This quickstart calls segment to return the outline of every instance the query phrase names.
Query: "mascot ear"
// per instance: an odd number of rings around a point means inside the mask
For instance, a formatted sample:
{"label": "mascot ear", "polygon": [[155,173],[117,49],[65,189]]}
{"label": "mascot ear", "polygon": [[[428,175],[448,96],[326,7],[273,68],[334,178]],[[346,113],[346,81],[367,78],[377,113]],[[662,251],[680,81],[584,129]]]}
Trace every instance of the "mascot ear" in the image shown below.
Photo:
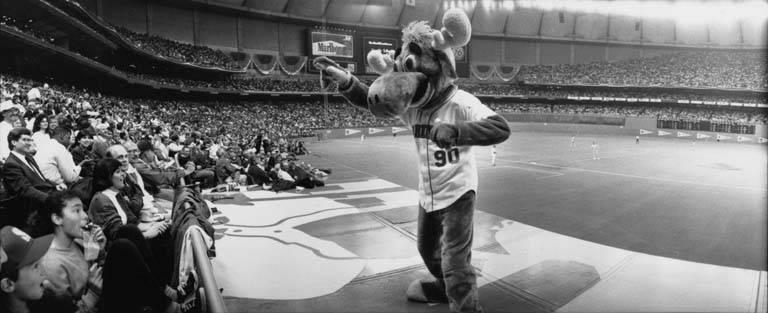
{"label": "mascot ear", "polygon": [[392,71],[394,67],[394,61],[389,54],[382,54],[380,49],[376,49],[369,52],[367,56],[367,61],[369,65],[376,73],[380,74],[384,74],[388,73]]}
{"label": "mascot ear", "polygon": [[464,11],[458,8],[451,8],[444,13],[443,20],[443,27],[440,32],[434,30],[433,34],[434,38],[433,44],[433,48],[437,50],[443,50],[452,47],[458,47],[466,45],[470,41],[471,35],[471,23],[468,17]]}

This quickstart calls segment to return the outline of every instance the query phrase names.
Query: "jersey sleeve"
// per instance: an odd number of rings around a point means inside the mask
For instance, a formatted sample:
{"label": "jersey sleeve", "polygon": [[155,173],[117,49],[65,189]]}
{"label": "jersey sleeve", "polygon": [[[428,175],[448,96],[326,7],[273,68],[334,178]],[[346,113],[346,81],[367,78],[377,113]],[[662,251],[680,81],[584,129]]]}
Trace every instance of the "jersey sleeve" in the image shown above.
{"label": "jersey sleeve", "polygon": [[462,105],[463,113],[467,121],[478,121],[482,120],[491,116],[497,115],[496,113],[474,96],[467,94],[469,99],[462,100]]}

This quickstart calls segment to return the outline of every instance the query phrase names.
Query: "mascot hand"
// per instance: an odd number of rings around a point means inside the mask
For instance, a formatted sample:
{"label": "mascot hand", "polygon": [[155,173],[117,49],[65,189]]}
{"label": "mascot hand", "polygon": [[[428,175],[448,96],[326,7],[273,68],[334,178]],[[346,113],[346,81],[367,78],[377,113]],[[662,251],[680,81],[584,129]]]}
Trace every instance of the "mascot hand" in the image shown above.
{"label": "mascot hand", "polygon": [[342,68],[338,63],[326,57],[322,56],[314,59],[313,62],[313,66],[319,70],[325,73],[335,82],[340,86],[344,86],[348,84],[351,79],[351,74],[347,71]]}
{"label": "mascot hand", "polygon": [[449,124],[436,124],[432,129],[430,133],[430,138],[436,145],[442,149],[447,149],[453,146],[455,146],[458,139],[458,129],[455,125]]}

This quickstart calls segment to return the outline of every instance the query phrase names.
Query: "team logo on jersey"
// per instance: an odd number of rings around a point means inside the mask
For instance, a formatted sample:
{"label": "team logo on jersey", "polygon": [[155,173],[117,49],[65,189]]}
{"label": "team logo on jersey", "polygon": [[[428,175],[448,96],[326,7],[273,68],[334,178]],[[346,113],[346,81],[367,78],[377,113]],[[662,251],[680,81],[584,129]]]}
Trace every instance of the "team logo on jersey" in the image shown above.
{"label": "team logo on jersey", "polygon": [[638,130],[640,131],[640,135],[644,135],[654,133],[651,131],[645,130],[643,129]]}
{"label": "team logo on jersey", "polygon": [[368,128],[368,132],[369,134],[373,134],[385,131],[383,129],[373,128]]}
{"label": "team logo on jersey", "polygon": [[348,136],[354,134],[360,133],[362,131],[355,129],[345,129],[345,135]]}
{"label": "team logo on jersey", "polygon": [[429,139],[431,130],[432,129],[432,125],[426,124],[415,124],[417,125],[413,125],[413,132],[414,138],[420,138]]}

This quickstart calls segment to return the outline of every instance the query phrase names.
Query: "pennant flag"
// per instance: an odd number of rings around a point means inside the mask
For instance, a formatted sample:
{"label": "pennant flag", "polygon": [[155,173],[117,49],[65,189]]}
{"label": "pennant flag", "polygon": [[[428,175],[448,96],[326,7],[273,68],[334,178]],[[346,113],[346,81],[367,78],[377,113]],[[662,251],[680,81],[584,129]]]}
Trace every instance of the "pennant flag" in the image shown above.
{"label": "pennant flag", "polygon": [[369,134],[373,134],[385,131],[383,129],[373,128],[368,128],[368,132]]}
{"label": "pennant flag", "polygon": [[409,130],[407,128],[397,127],[392,127],[392,133],[397,133],[405,131]]}
{"label": "pennant flag", "polygon": [[658,136],[663,136],[671,134],[670,132],[659,130],[658,132]]}
{"label": "pennant flag", "polygon": [[640,129],[640,135],[652,134],[654,132],[646,130],[642,129]]}
{"label": "pennant flag", "polygon": [[748,137],[746,137],[738,136],[737,139],[738,142],[751,141],[752,141],[752,139]]}
{"label": "pennant flag", "polygon": [[759,137],[758,142],[760,143],[764,143],[768,142],[768,139],[767,138]]}
{"label": "pennant flag", "polygon": [[716,139],[719,140],[724,140],[731,139],[731,137],[718,134],[716,134]]}
{"label": "pennant flag", "polygon": [[710,138],[711,138],[711,135],[701,133],[697,133],[696,136],[697,139]]}
{"label": "pennant flag", "polygon": [[345,129],[345,135],[348,136],[354,134],[360,133],[360,130],[354,129]]}
{"label": "pennant flag", "polygon": [[677,133],[677,137],[686,137],[691,136],[690,134],[678,131]]}

